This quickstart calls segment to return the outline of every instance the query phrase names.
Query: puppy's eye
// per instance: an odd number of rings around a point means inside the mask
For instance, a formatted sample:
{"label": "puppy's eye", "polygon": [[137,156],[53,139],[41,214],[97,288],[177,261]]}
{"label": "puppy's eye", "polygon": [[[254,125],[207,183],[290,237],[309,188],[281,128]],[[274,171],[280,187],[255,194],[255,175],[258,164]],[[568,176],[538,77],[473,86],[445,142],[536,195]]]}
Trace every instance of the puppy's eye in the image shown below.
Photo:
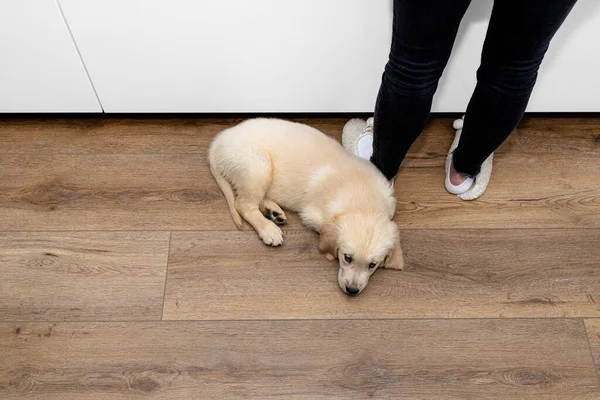
{"label": "puppy's eye", "polygon": [[369,269],[374,269],[377,265],[377,263],[373,263],[375,262],[369,264]]}
{"label": "puppy's eye", "polygon": [[352,263],[353,259],[352,256],[345,254],[344,257],[345,262],[349,264]]}

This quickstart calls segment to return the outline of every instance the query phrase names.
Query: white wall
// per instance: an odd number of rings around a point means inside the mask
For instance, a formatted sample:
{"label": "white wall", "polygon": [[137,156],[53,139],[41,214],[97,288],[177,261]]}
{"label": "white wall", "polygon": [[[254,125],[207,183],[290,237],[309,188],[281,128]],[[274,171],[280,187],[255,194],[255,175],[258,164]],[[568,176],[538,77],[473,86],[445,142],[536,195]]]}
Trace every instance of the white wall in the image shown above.
{"label": "white wall", "polygon": [[0,112],[100,112],[101,109],[61,14],[54,0],[3,0],[0,4]]}

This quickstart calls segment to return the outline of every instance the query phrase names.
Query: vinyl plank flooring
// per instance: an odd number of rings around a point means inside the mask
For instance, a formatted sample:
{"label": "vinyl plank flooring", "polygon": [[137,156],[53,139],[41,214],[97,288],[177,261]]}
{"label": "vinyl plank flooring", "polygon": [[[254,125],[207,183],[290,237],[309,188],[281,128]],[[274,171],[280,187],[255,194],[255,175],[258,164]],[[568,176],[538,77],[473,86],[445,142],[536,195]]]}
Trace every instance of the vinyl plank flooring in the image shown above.
{"label": "vinyl plank flooring", "polygon": [[510,152],[520,152],[534,154],[571,154],[575,156],[582,153],[593,154],[598,154],[600,143],[600,118],[553,118],[525,117],[521,122],[516,130],[498,150],[499,153]]}
{"label": "vinyl plank flooring", "polygon": [[0,323],[0,396],[4,399],[128,399],[135,398],[174,399],[275,398],[298,399],[412,398],[447,399],[597,399],[600,394],[582,320],[548,320],[372,321],[307,321],[104,323]]}
{"label": "vinyl plank flooring", "polygon": [[169,232],[15,232],[11,233],[0,233],[0,320],[156,320],[161,318],[169,239]]}
{"label": "vinyl plank flooring", "polygon": [[495,156],[492,178],[485,194],[474,202],[461,201],[446,192],[444,185],[445,176],[443,159],[439,158],[437,166],[424,167],[419,165],[407,166],[401,170],[396,180],[397,214],[395,218],[401,228],[552,228],[600,227],[600,164],[592,160],[600,158],[600,151],[595,155],[584,155],[576,159],[564,156],[544,154],[528,156],[523,154],[499,154]]}
{"label": "vinyl plank flooring", "polygon": [[398,203],[396,220],[403,228],[547,228],[570,227],[600,227],[600,165],[592,160],[600,158],[600,122],[596,119],[571,119],[531,118],[524,121],[495,154],[492,178],[485,194],[475,202],[457,201],[456,197],[449,195],[444,188],[446,152],[454,135],[441,134],[444,130],[439,121],[426,129],[421,142],[417,141],[402,166],[396,181],[396,194]]}
{"label": "vinyl plank flooring", "polygon": [[600,317],[600,263],[600,230],[512,230],[406,230],[401,232],[406,265],[405,271],[378,270],[373,276],[366,290],[358,297],[348,297],[338,288],[336,263],[326,260],[317,250],[317,235],[306,231],[286,231],[284,247],[272,249],[264,246],[254,232],[174,232],[172,238],[163,318],[173,320],[361,318],[457,318],[516,317]]}
{"label": "vinyl plank flooring", "polygon": [[29,155],[33,154],[48,155],[119,154],[143,154],[194,153],[205,152],[210,141],[217,132],[242,121],[239,119],[222,118],[218,119],[156,118],[150,116],[146,118],[130,118],[99,117],[70,119],[53,118],[0,120],[0,152],[5,155]]}
{"label": "vinyl plank flooring", "polygon": [[[0,155],[31,154],[132,154],[203,153],[215,134],[244,120],[244,118],[197,118],[191,117],[167,118],[148,116],[135,118],[106,116],[102,117],[67,118],[44,117],[40,118],[0,118]],[[561,154],[597,153],[600,140],[600,122],[595,118],[545,118],[525,117],[511,137],[499,148],[498,153],[507,152]],[[416,141],[407,158],[407,162],[445,155],[454,133],[452,126],[453,118],[432,118],[426,126],[423,136]],[[339,140],[344,125],[350,118],[338,117],[320,117],[316,118],[288,118],[294,121],[306,123]]]}
{"label": "vinyl plank flooring", "polygon": [[[0,183],[0,230],[235,230],[222,195],[209,171],[205,154],[158,154],[118,155],[13,155],[0,158],[0,168],[4,176]],[[532,161],[522,154],[506,154],[498,159],[488,192],[476,202],[463,202],[444,191],[443,158],[438,160],[438,167],[406,166],[399,175],[396,186],[398,205],[397,223],[403,228],[557,228],[600,227],[600,165],[597,161],[599,155],[585,155],[577,159],[541,154]],[[291,217],[291,228],[299,228],[297,217]]]}
{"label": "vinyl plank flooring", "polygon": [[[210,399],[247,398],[324,399],[386,398],[525,399],[600,399],[600,163],[600,118],[526,118],[496,154],[493,178],[486,194],[475,202],[461,202],[443,188],[445,155],[454,135],[449,118],[433,119],[409,152],[397,179],[398,214],[407,265],[405,271],[377,271],[365,293],[353,298],[342,294],[337,283],[337,266],[317,252],[317,234],[304,229],[292,213],[283,248],[265,247],[249,227],[237,232],[206,162],[206,150],[215,134],[243,119],[168,117],[0,118],[0,399]],[[339,139],[346,118],[295,118]]]}
{"label": "vinyl plank flooring", "polygon": [[[245,118],[159,118],[151,116],[136,118],[102,117],[75,118],[3,119],[0,114],[0,154],[9,155],[104,154],[183,154],[204,153],[215,135],[222,130],[242,122]],[[348,118],[294,118],[293,120],[309,124],[332,136],[340,137],[343,126]],[[446,120],[445,126],[450,126],[452,121]]]}
{"label": "vinyl plank flooring", "polygon": [[[223,198],[206,166],[206,149],[216,133],[241,119],[138,119],[92,118],[80,119],[0,120],[0,149],[4,155],[0,160],[3,178],[0,182],[0,230],[169,230],[173,229],[192,230],[236,229],[229,217]],[[452,139],[451,119],[433,119],[409,154],[397,178],[398,214],[396,220],[402,228],[519,228],[600,227],[600,166],[597,162],[600,152],[600,123],[595,119],[543,119],[527,119],[498,152],[491,184],[485,196],[474,203],[463,202],[448,194],[443,187],[445,154]],[[298,119],[339,138],[345,118]],[[296,228],[297,219],[292,218],[291,227]]]}
{"label": "vinyl plank flooring", "polygon": [[49,156],[45,155],[21,156],[5,156],[0,159],[0,170],[6,171],[4,178],[0,183],[0,230],[151,230],[236,228],[228,214],[223,196],[210,174],[205,156],[193,154],[187,155],[118,155]]}

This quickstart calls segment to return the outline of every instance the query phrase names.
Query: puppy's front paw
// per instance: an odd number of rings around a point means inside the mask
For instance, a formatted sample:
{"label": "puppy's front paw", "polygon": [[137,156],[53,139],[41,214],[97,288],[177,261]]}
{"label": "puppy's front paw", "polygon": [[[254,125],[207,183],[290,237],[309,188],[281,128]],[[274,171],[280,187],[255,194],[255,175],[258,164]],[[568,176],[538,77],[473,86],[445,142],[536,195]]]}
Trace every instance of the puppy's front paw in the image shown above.
{"label": "puppy's front paw", "polygon": [[402,262],[400,263],[393,263],[387,264],[387,262],[384,266],[385,269],[402,270],[404,269],[404,263]]}
{"label": "puppy's front paw", "polygon": [[266,245],[277,247],[283,244],[283,233],[281,229],[276,225],[272,223],[269,223],[266,228],[259,233],[260,237]]}

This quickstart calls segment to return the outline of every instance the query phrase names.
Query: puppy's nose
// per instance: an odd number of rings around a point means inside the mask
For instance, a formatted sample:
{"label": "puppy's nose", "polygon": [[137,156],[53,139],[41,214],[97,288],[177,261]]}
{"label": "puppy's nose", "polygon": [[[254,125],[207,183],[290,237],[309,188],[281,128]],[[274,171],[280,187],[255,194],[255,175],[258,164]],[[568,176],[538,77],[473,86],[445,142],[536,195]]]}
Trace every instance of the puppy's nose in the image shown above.
{"label": "puppy's nose", "polygon": [[346,290],[347,294],[352,295],[357,295],[360,291],[359,289],[354,287],[348,286],[346,286]]}

